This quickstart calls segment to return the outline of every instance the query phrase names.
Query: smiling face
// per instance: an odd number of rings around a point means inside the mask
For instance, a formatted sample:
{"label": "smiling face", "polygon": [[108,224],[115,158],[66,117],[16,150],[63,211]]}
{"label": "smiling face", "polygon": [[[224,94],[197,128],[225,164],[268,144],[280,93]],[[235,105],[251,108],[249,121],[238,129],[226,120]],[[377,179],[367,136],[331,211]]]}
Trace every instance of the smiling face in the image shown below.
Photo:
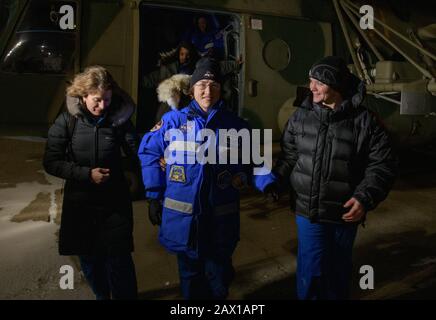
{"label": "smiling face", "polygon": [[200,80],[193,86],[193,90],[194,98],[203,110],[206,112],[220,99],[221,87],[219,83],[212,80]]}
{"label": "smiling face", "polygon": [[339,103],[342,99],[341,95],[337,91],[333,89],[329,86],[313,78],[310,78],[310,89],[313,95],[313,102],[317,103],[321,103],[327,105],[335,105]]}
{"label": "smiling face", "polygon": [[91,114],[95,116],[102,116],[111,102],[112,98],[112,90],[105,90],[98,92],[90,93],[86,96],[82,98],[84,103],[85,103],[86,107]]}

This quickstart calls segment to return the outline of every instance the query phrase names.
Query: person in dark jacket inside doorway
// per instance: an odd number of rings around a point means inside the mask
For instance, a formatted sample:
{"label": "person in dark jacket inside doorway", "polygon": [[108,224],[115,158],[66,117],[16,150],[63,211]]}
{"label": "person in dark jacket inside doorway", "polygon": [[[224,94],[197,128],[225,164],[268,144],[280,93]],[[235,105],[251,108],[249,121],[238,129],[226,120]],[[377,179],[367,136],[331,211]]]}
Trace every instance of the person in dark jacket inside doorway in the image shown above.
{"label": "person in dark jacket inside doorway", "polygon": [[289,182],[295,196],[296,204],[295,208],[298,236],[297,279],[297,291],[299,299],[348,299],[352,265],[352,248],[359,224],[364,222],[366,214],[386,198],[392,186],[397,173],[397,160],[392,150],[387,134],[375,116],[362,105],[365,92],[364,83],[350,73],[344,61],[338,57],[331,56],[322,59],[313,65],[309,73],[311,93],[289,119],[282,136],[282,154],[271,172],[279,182],[273,182],[266,188],[267,192],[277,196],[277,191]]}
{"label": "person in dark jacket inside doorway", "polygon": [[129,189],[123,173],[121,147],[126,154],[136,158],[138,140],[130,118],[134,110],[134,104],[130,97],[120,89],[108,71],[100,66],[92,66],[76,76],[67,90],[66,104],[67,110],[59,115],[49,130],[43,164],[48,173],[66,180],[64,192],[61,223],[59,237],[59,254],[64,255],[78,255],[83,272],[97,299],[135,299],[137,295],[137,288],[135,270],[131,254],[133,250],[133,225],[132,208]]}

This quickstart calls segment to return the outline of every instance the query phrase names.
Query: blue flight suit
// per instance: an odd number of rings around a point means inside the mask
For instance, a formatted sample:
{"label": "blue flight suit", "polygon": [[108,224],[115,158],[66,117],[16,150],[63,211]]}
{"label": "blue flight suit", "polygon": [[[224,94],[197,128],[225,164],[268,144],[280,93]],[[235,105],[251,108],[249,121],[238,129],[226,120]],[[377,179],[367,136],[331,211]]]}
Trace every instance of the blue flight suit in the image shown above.
{"label": "blue flight suit", "polygon": [[349,298],[349,291],[352,267],[352,251],[353,245],[357,232],[358,224],[354,223],[344,224],[322,223],[313,223],[304,216],[296,215],[298,239],[297,278],[297,295],[299,300],[344,300]]}
{"label": "blue flight suit", "polygon": [[[357,232],[358,224],[354,223],[342,224],[324,223],[312,222],[307,218],[296,213],[296,218],[298,241],[297,272],[297,297],[301,300],[348,300],[352,266],[352,250]],[[277,180],[276,176],[273,172],[262,177],[262,182],[265,187]]]}
{"label": "blue flight suit", "polygon": [[[170,111],[163,116],[161,121],[148,133],[143,138],[138,154],[141,161],[143,178],[147,198],[163,200],[162,222],[159,233],[159,241],[168,251],[178,255],[179,271],[182,293],[185,298],[213,298],[222,299],[227,296],[229,286],[234,274],[231,258],[238,241],[240,228],[239,205],[239,194],[238,187],[252,181],[257,189],[263,191],[266,184],[265,176],[251,174],[254,167],[250,164],[243,164],[240,160],[235,164],[226,164],[218,163],[218,156],[226,144],[220,144],[218,130],[225,129],[248,130],[248,123],[225,109],[222,101],[218,102],[209,113],[205,113],[194,99],[188,106],[179,111]],[[216,137],[216,145],[210,144],[207,155],[215,148],[217,164],[201,163],[195,159],[196,151],[204,142],[202,138],[194,139],[201,129],[209,129]],[[159,159],[165,155],[165,150],[178,159],[171,164],[166,157],[167,163],[165,173],[160,168]],[[170,136],[171,129],[178,129],[178,135]]]}

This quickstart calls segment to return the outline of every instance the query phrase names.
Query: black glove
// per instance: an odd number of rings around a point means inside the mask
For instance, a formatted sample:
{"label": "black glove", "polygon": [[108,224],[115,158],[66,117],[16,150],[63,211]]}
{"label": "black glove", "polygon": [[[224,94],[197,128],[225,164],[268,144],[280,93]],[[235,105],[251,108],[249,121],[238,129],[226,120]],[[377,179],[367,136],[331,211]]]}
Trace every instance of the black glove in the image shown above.
{"label": "black glove", "polygon": [[161,201],[162,200],[152,199],[151,199],[147,202],[149,202],[149,209],[148,213],[150,222],[154,225],[161,225],[162,219],[162,213],[163,207]]}
{"label": "black glove", "polygon": [[275,202],[279,200],[279,185],[277,182],[273,182],[271,183],[265,187],[264,192],[264,194],[268,197],[272,197],[273,201]]}

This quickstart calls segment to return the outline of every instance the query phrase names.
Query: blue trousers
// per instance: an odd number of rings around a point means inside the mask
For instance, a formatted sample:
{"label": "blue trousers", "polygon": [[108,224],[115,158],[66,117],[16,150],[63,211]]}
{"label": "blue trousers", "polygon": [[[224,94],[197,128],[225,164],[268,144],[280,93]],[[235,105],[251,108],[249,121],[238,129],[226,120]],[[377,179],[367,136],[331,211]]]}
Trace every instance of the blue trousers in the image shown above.
{"label": "blue trousers", "polygon": [[231,283],[234,277],[234,270],[231,257],[193,259],[184,254],[177,254],[181,289],[184,299],[221,299],[225,299],[228,295],[230,283]]}
{"label": "blue trousers", "polygon": [[130,253],[122,255],[116,256],[79,256],[81,267],[87,281],[94,293],[97,300],[120,299],[137,299],[137,284],[134,264]]}
{"label": "blue trousers", "polygon": [[330,300],[337,299],[349,299],[349,294],[352,265],[352,248],[357,232],[358,224],[311,223],[307,218],[296,215],[298,238],[297,275],[297,295],[299,299],[326,299]]}

